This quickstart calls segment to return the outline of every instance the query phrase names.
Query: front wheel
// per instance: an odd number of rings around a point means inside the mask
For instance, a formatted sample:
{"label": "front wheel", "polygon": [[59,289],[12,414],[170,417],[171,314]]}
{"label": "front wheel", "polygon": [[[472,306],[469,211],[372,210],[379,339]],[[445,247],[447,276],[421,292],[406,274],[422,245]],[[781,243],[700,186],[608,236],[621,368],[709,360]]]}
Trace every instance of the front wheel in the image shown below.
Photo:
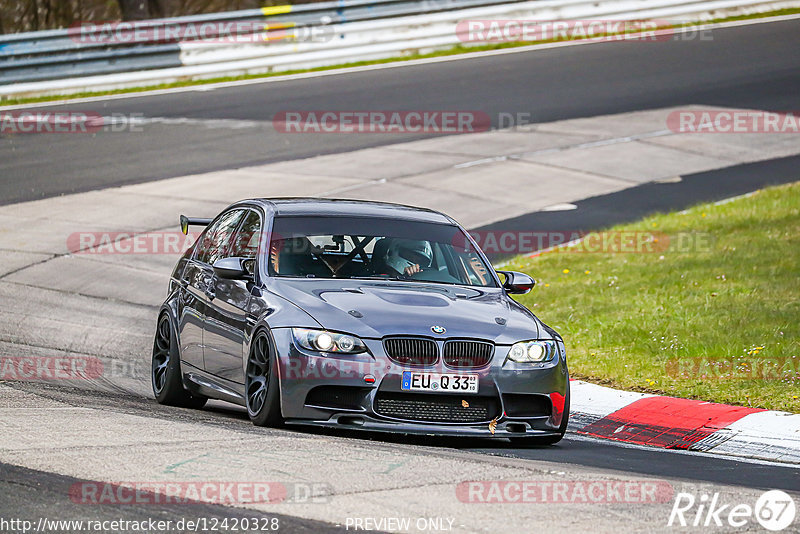
{"label": "front wheel", "polygon": [[163,313],[159,319],[155,336],[153,349],[151,371],[151,383],[156,400],[161,404],[199,409],[205,405],[208,399],[204,397],[191,395],[183,386],[181,378],[180,361],[177,345],[169,314]]}
{"label": "front wheel", "polygon": [[276,356],[269,337],[266,332],[262,330],[254,338],[247,364],[245,390],[248,415],[255,426],[279,426],[283,421],[281,414]]}

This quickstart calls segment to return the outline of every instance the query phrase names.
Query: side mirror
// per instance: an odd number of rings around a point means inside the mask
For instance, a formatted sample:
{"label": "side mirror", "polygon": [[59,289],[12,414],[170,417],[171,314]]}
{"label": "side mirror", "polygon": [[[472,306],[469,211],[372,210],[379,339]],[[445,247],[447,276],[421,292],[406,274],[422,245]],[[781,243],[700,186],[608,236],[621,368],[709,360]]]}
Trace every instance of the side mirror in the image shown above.
{"label": "side mirror", "polygon": [[505,279],[502,287],[510,294],[525,294],[531,291],[535,284],[535,280],[526,274],[518,272],[508,271],[496,271],[500,274],[504,275]]}
{"label": "side mirror", "polygon": [[253,280],[254,260],[240,257],[229,257],[217,260],[213,265],[213,270],[217,276],[224,279],[237,280]]}

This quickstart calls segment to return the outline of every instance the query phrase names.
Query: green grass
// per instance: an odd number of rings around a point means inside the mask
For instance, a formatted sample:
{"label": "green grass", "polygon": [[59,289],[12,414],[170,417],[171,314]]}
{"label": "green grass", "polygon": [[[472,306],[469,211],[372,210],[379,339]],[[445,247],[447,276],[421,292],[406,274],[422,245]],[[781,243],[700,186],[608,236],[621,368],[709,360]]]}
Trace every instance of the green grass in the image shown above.
{"label": "green grass", "polygon": [[[447,49],[424,54],[410,53],[404,56],[368,61],[346,63],[323,67],[238,76],[224,76],[201,80],[192,80],[170,83],[105,91],[85,92],[63,95],[54,95],[34,97],[10,98],[0,95],[0,105],[14,105],[49,102],[57,100],[74,99],[111,95],[135,93],[192,86],[290,75],[295,74],[324,71],[421,59],[448,56],[474,52],[486,51],[559,42],[564,39],[551,39],[547,40],[510,42],[471,46],[457,45]],[[800,8],[790,8],[775,11],[736,16],[664,27],[680,28],[732,21],[766,18],[800,13]],[[612,36],[617,34],[607,34],[604,36]]]}
{"label": "green grass", "polygon": [[[613,227],[609,231],[654,231],[661,241],[650,246],[661,247],[670,242],[666,251],[646,253],[585,253],[566,248],[532,258],[519,256],[503,267],[528,273],[538,280],[534,291],[518,299],[564,336],[573,377],[621,388],[754,407],[800,412],[800,249],[800,182],[791,185],[775,187],[721,205],[705,204],[680,213],[654,215],[635,223]],[[751,378],[706,364],[712,358],[722,358],[739,366],[772,366],[769,379]],[[699,251],[674,247],[679,235],[712,239]],[[705,364],[697,369],[694,362]]]}

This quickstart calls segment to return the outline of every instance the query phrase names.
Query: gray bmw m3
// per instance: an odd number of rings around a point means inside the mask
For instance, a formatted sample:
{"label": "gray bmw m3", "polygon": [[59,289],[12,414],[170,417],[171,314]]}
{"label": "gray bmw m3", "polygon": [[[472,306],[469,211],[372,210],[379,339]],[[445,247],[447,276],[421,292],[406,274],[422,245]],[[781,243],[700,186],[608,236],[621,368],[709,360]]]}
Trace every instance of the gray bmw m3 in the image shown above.
{"label": "gray bmw m3", "polygon": [[210,397],[244,406],[254,425],[312,425],[397,433],[505,438],[530,444],[552,444],[564,437],[569,415],[569,380],[564,343],[560,335],[508,295],[530,292],[535,280],[519,272],[495,271],[468,232],[451,218],[435,211],[387,203],[312,199],[250,199],[233,204],[213,219],[180,217],[184,234],[193,225],[206,227],[173,269],[166,299],[159,312],[152,357],[152,387],[159,404],[201,408]]}

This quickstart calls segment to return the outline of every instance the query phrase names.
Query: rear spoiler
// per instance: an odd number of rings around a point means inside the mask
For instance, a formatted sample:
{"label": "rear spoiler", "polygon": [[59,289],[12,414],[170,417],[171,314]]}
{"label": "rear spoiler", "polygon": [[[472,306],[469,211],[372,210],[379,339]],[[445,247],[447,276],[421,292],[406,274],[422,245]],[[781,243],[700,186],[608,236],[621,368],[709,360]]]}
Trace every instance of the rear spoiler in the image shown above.
{"label": "rear spoiler", "polygon": [[213,220],[209,218],[191,218],[184,215],[180,215],[180,226],[181,230],[184,235],[188,235],[188,226],[208,226]]}

